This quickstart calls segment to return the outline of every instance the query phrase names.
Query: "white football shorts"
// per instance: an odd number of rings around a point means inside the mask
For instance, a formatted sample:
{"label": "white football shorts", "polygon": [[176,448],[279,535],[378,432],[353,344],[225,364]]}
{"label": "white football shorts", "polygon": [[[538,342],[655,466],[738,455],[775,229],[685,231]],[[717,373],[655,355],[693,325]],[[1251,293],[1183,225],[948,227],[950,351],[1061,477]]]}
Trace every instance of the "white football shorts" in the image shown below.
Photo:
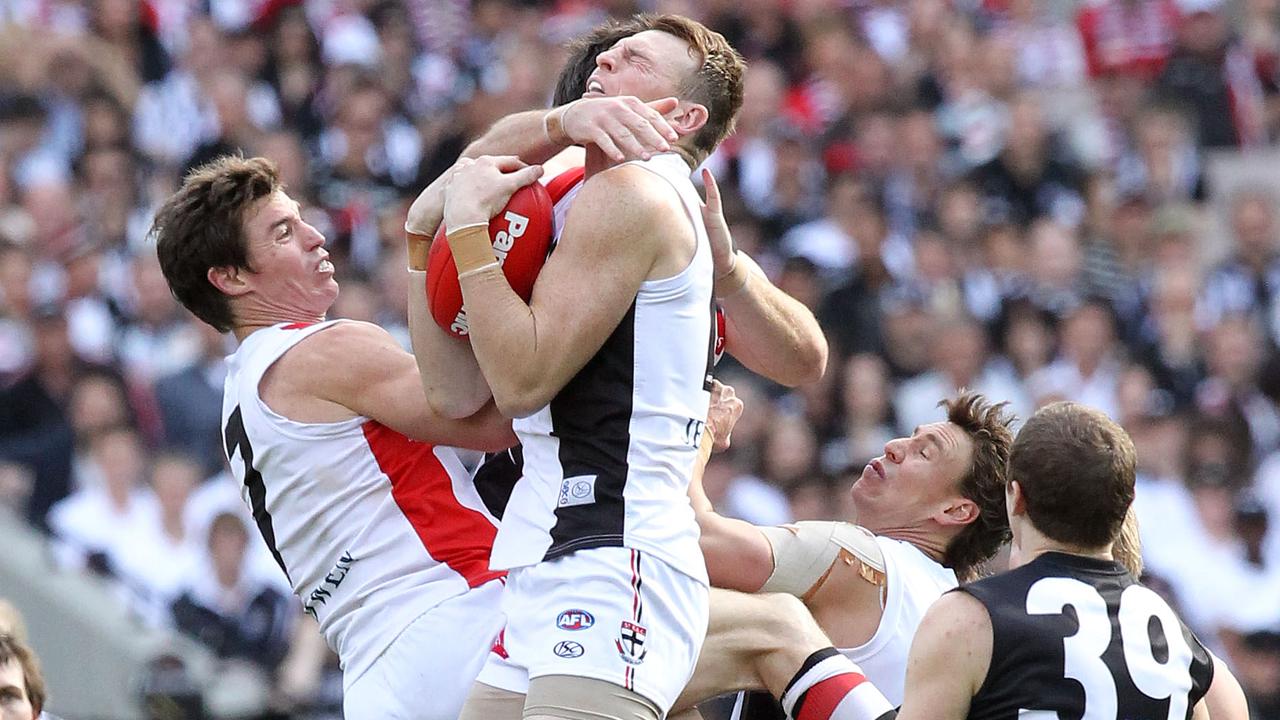
{"label": "white football shorts", "polygon": [[513,692],[527,693],[529,679],[549,675],[567,675],[602,680],[630,689],[656,704],[664,714],[669,711],[691,676],[708,628],[708,586],[647,553],[621,546],[582,550],[541,564],[510,570],[503,601],[507,624],[478,678],[481,683]]}

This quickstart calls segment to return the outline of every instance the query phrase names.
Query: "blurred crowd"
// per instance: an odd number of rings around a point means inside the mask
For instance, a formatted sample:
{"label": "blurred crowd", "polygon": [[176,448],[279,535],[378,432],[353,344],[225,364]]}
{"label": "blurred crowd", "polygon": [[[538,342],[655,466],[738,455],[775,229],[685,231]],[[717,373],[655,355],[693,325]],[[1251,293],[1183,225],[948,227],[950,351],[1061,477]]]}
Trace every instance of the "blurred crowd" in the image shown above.
{"label": "blurred crowd", "polygon": [[707,163],[720,180],[735,241],[819,317],[833,348],[824,381],[793,391],[767,384],[726,360],[719,371],[748,403],[729,452],[712,460],[705,485],[722,511],[761,523],[846,517],[847,487],[887,440],[941,416],[935,403],[963,386],[1009,402],[1022,418],[1052,399],[1073,399],[1105,409],[1131,432],[1140,454],[1138,506],[1150,582],[1169,596],[1210,646],[1231,662],[1260,718],[1280,715],[1280,176],[1229,184],[1209,172],[1214,158],[1268,157],[1280,135],[1280,5],[1274,0],[670,0],[201,0],[6,0],[0,6],[0,269],[0,500],[49,533],[58,564],[111,577],[141,622],[187,632],[229,661],[252,664],[273,684],[280,709],[319,716],[338,708],[332,662],[290,663],[303,620],[223,469],[219,423],[227,339],[186,314],[170,296],[147,237],[151,213],[190,168],[229,151],[271,157],[310,223],[324,231],[343,287],[334,315],[379,322],[407,343],[402,226],[407,205],[477,134],[506,113],[547,105],[565,42],[606,18],[640,10],[687,13],[725,34],[750,62],[739,129]]}

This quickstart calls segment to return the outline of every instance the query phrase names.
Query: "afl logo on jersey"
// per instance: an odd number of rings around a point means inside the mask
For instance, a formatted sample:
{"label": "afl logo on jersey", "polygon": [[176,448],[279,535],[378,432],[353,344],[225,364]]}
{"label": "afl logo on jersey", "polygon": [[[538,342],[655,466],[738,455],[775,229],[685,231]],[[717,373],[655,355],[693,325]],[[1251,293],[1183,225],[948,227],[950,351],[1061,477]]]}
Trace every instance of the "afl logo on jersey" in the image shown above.
{"label": "afl logo on jersey", "polygon": [[576,609],[571,609],[560,613],[557,619],[557,627],[562,630],[575,631],[588,629],[594,625],[594,618],[591,613],[584,610]]}

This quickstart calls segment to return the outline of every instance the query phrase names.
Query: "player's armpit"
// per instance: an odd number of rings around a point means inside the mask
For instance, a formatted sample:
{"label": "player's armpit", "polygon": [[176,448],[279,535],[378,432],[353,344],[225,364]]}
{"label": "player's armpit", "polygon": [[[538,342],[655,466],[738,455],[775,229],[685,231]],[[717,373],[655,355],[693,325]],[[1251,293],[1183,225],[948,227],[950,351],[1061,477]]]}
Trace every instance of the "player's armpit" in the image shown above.
{"label": "player's armpit", "polygon": [[692,255],[692,230],[671,189],[646,170],[632,166],[624,166],[602,172],[585,182],[570,211],[559,242],[538,277],[527,305],[515,295],[499,272],[483,273],[465,279],[461,284],[468,314],[472,347],[500,409],[509,417],[523,417],[545,406],[596,353],[627,314],[640,287],[668,248],[688,235]]}
{"label": "player's armpit", "polygon": [[897,715],[898,720],[962,720],[967,717],[972,699],[984,680],[990,664],[992,648],[992,628],[989,614],[978,600],[963,592],[953,591],[942,596],[927,611],[914,637],[908,658],[904,702]]}
{"label": "player's armpit", "polygon": [[400,347],[387,331],[371,323],[343,322],[300,343],[298,349],[304,349],[309,370],[297,380],[317,397],[349,409],[352,413],[370,418],[415,440],[488,451],[504,449],[516,443],[509,422],[502,418],[491,405],[470,417],[458,420],[442,417],[427,403],[414,357]]}

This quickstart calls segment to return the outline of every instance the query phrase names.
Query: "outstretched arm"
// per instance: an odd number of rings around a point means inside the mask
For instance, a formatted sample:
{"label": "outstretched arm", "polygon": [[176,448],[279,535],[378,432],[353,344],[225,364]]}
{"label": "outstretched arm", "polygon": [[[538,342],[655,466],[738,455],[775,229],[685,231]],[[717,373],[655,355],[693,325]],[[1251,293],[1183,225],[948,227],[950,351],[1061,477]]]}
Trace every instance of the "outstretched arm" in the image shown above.
{"label": "outstretched arm", "polygon": [[[264,399],[282,398],[283,402],[305,401],[307,413],[324,412],[325,419],[302,417],[297,419],[310,422],[335,421],[331,413],[369,418],[401,434],[418,441],[489,451],[505,449],[516,442],[509,421],[501,417],[491,404],[465,419],[451,419],[436,413],[425,400],[414,357],[402,349],[386,330],[374,324],[353,321],[338,323],[301,341],[278,361],[264,379]],[[276,410],[290,417],[294,414],[273,405]]]}
{"label": "outstretched arm", "polygon": [[702,173],[707,199],[702,208],[704,221],[711,244],[716,276],[715,293],[717,301],[725,311],[727,335],[726,350],[749,369],[782,385],[793,386],[819,381],[825,371],[828,353],[827,341],[816,319],[807,307],[772,284],[758,265],[748,255],[735,249],[727,224],[724,220],[718,186],[710,171],[704,169]]}
{"label": "outstretched arm", "polygon": [[677,98],[666,98],[646,103],[630,96],[581,99],[549,110],[534,110],[512,114],[498,121],[464,150],[463,157],[476,158],[485,155],[513,155],[530,164],[541,164],[569,146],[591,144],[598,146],[615,162],[631,159],[647,159],[654,153],[666,152],[679,136],[663,116],[677,107]]}
{"label": "outstretched arm", "polygon": [[713,448],[719,449],[728,448],[731,429],[744,408],[731,387],[713,380],[712,398],[706,429],[699,448],[699,460],[690,479],[689,496],[701,531],[700,542],[712,586],[752,593],[761,589],[775,569],[771,547],[760,528],[743,520],[725,517],[716,512],[702,485],[703,474]]}

